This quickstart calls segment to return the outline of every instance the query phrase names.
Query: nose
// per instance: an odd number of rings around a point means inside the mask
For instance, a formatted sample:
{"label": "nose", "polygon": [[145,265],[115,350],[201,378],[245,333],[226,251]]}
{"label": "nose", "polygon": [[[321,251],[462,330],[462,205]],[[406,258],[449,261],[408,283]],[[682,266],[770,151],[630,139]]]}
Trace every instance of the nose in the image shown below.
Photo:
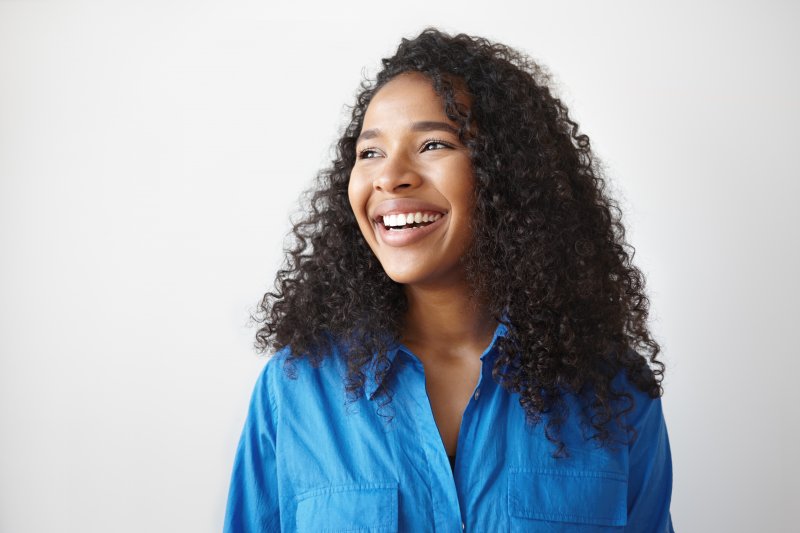
{"label": "nose", "polygon": [[373,180],[373,188],[378,191],[391,193],[406,189],[411,189],[419,186],[422,181],[421,175],[405,157],[398,155],[385,159],[385,161],[380,170]]}

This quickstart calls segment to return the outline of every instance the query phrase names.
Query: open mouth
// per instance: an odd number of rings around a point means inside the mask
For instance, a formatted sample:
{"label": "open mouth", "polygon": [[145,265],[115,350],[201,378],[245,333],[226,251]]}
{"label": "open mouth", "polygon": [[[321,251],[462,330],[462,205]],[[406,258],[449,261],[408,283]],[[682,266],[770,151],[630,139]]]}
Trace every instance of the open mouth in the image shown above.
{"label": "open mouth", "polygon": [[415,212],[417,213],[394,214],[381,217],[380,222],[387,231],[394,231],[421,228],[432,224],[442,217],[443,213],[431,213]]}
{"label": "open mouth", "polygon": [[437,228],[443,228],[447,213],[435,212],[416,212],[414,213],[402,213],[383,216],[374,221],[382,243],[392,247],[401,247],[415,244],[422,241],[432,234],[438,231]]}

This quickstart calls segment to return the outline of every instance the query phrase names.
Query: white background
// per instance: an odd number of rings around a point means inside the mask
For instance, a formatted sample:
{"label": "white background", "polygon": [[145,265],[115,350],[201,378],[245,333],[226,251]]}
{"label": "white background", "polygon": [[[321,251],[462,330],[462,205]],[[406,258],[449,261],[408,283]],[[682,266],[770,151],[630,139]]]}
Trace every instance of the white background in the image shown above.
{"label": "white background", "polygon": [[0,0],[0,529],[3,533],[80,532],[213,532],[221,528],[232,461],[254,381],[266,359],[256,356],[248,316],[275,276],[291,212],[318,169],[326,165],[363,71],[369,74],[400,42],[428,25],[485,36],[523,50],[551,69],[558,92],[591,140],[623,209],[636,262],[645,272],[652,301],[652,325],[668,366],[664,402],[674,461],[673,519],[678,532],[787,532],[796,522],[798,491],[797,327],[798,271],[798,148],[794,137],[800,115],[796,25],[800,11],[794,2],[560,2],[480,3],[481,10],[462,1],[306,5],[286,2],[132,1],[123,4]]}

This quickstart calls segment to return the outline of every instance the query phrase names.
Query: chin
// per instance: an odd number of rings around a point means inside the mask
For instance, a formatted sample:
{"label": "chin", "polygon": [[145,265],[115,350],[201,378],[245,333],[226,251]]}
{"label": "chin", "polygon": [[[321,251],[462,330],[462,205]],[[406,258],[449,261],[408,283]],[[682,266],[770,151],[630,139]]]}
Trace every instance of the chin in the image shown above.
{"label": "chin", "polygon": [[437,285],[447,286],[449,277],[445,274],[430,272],[421,272],[417,270],[412,271],[384,269],[384,271],[390,279],[399,284],[408,286],[415,285],[431,287]]}
{"label": "chin", "polygon": [[382,265],[385,273],[391,279],[397,283],[402,284],[412,284],[423,280],[423,276],[416,270],[400,268],[394,268],[390,266],[387,269],[387,265]]}
{"label": "chin", "polygon": [[384,269],[385,272],[390,279],[397,283],[407,285],[419,281],[418,277],[408,273],[404,272],[400,272],[389,270]]}

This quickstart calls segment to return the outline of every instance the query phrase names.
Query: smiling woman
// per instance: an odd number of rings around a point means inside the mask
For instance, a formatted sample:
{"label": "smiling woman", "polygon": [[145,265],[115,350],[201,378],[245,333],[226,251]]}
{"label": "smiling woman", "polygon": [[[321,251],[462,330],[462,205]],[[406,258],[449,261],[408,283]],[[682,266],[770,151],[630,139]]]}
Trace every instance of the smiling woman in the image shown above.
{"label": "smiling woman", "polygon": [[395,55],[383,61],[383,71],[361,91],[331,167],[320,174],[307,217],[293,227],[295,243],[277,277],[276,289],[262,298],[258,348],[276,350],[257,381],[234,464],[225,523],[225,531],[672,531],[670,508],[672,476],[669,442],[660,402],[663,367],[647,327],[648,302],[641,273],[632,263],[619,213],[593,163],[588,139],[549,90],[539,67],[517,51],[483,39],[428,29],[412,40],[403,40]]}
{"label": "smiling woman", "polygon": [[468,293],[463,265],[460,261],[472,240],[471,218],[474,200],[474,179],[469,151],[459,140],[457,124],[449,122],[439,97],[426,77],[417,73],[407,73],[398,76],[384,86],[372,99],[364,118],[363,131],[356,144],[357,158],[349,179],[349,200],[363,236],[388,276],[397,283],[415,286],[463,283],[462,292]]}

